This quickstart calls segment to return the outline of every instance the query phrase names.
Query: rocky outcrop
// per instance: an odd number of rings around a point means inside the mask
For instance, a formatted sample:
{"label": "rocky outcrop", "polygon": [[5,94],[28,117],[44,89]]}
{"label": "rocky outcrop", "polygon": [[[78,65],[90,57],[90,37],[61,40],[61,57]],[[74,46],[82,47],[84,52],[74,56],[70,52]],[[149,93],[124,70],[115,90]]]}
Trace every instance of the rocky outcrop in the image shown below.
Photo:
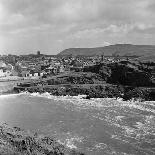
{"label": "rocky outcrop", "polygon": [[141,69],[139,69],[139,67],[134,64],[129,63],[127,64],[123,64],[120,62],[121,63],[117,63],[111,64],[109,65],[111,70],[111,75],[109,79],[108,78],[108,82],[112,83],[116,83],[124,85],[139,87],[140,86],[146,86],[148,87],[152,85],[151,80],[151,74],[148,72]]}
{"label": "rocky outcrop", "polygon": [[121,62],[111,63],[104,63],[97,65],[84,68],[84,72],[92,72],[101,75],[104,80],[108,83],[114,84],[118,84],[130,86],[139,87],[155,87],[154,78],[155,66],[151,66],[150,68],[149,64],[142,64],[138,62],[122,61]]}
{"label": "rocky outcrop", "polygon": [[0,125],[0,155],[85,155],[82,153],[78,153],[77,151],[66,148],[62,145],[57,142],[53,139],[49,137],[40,136],[35,133],[36,134],[28,133],[26,132],[17,127],[9,127],[8,125],[4,124],[2,125]]}
{"label": "rocky outcrop", "polygon": [[130,100],[132,99],[142,101],[149,101],[149,100],[151,101],[155,101],[155,89],[152,88],[152,89],[137,87],[138,88],[134,88],[126,89],[123,96],[122,96],[124,100]]}

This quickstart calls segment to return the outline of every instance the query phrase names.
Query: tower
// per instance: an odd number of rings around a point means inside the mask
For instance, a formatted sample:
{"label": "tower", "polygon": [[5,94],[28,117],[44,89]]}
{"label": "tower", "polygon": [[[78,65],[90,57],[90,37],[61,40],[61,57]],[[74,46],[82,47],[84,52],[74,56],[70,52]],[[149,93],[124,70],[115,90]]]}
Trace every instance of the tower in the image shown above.
{"label": "tower", "polygon": [[40,56],[40,51],[37,51],[37,55]]}

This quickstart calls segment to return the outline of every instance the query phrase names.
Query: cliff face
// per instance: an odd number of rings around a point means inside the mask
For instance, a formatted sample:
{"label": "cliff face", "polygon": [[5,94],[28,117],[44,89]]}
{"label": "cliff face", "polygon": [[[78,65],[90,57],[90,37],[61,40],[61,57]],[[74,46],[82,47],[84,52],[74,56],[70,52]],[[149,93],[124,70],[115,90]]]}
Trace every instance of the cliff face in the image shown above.
{"label": "cliff face", "polygon": [[0,155],[44,155],[84,155],[81,153],[79,153],[74,150],[71,150],[66,148],[62,145],[57,142],[51,138],[49,137],[37,136],[39,135],[35,134],[28,133],[24,131],[17,127],[9,127],[8,125],[4,124],[2,125],[0,125]]}
{"label": "cliff face", "polygon": [[63,51],[58,54],[59,55],[82,55],[86,56],[95,55],[100,55],[104,54],[105,56],[107,55],[109,56],[115,54],[115,55],[126,56],[145,56],[152,55],[155,51],[155,46],[151,45],[139,45],[123,44],[115,44],[117,45],[112,45],[103,47],[91,48],[70,48]]}

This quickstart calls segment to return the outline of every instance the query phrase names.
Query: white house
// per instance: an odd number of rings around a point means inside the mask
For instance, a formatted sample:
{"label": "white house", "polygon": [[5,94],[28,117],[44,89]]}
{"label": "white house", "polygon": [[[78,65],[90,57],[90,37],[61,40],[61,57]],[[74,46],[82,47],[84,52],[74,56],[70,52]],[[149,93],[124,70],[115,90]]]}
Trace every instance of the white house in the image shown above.
{"label": "white house", "polygon": [[63,65],[61,65],[59,69],[59,72],[62,73],[66,70],[65,69]]}
{"label": "white house", "polygon": [[5,75],[2,68],[1,70],[0,68],[0,77],[4,77]]}
{"label": "white house", "polygon": [[0,69],[0,77],[4,77],[9,76],[11,75],[11,71],[7,70],[4,72],[3,69]]}
{"label": "white house", "polygon": [[38,73],[34,73],[35,78],[36,77],[39,76]]}

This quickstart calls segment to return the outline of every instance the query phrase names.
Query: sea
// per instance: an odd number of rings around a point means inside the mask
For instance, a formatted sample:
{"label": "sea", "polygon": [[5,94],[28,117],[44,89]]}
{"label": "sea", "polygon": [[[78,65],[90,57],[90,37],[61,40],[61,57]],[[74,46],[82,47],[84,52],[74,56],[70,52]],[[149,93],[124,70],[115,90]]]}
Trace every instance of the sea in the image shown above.
{"label": "sea", "polygon": [[67,147],[77,150],[86,154],[87,155],[155,155],[155,101],[144,102],[136,101],[130,101],[126,102],[121,99],[107,98],[98,98],[87,100],[82,98],[84,96],[76,96],[72,97],[68,96],[53,96],[47,93],[42,94],[36,93],[26,93],[26,92],[18,94],[4,94],[3,92],[11,88],[15,83],[3,83],[0,83],[1,94],[0,97],[0,124],[5,123],[9,124],[11,126],[18,126],[25,130],[43,135],[52,137]]}

